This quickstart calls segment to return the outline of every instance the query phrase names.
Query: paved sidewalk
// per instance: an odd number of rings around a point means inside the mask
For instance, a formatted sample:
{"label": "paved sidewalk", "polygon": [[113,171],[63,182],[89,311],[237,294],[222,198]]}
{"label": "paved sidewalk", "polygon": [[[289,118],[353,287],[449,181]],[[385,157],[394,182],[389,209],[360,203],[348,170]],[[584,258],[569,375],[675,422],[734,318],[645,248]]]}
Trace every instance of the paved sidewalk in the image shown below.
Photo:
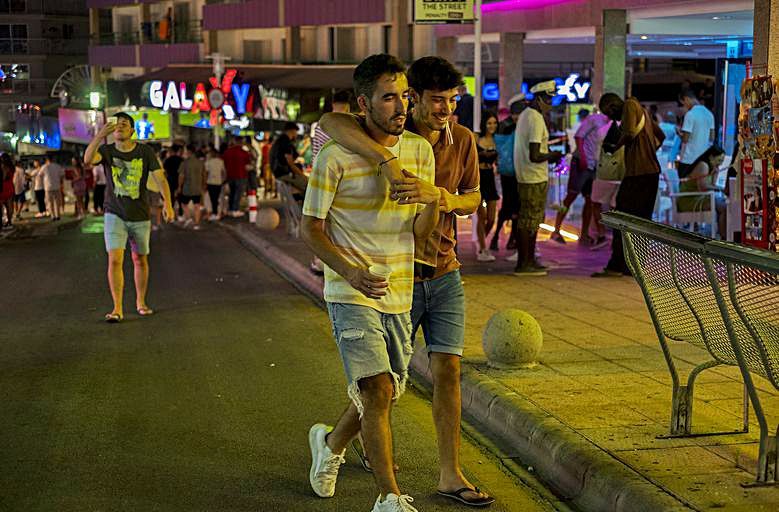
{"label": "paved sidewalk", "polygon": [[[669,432],[671,402],[670,377],[639,287],[629,278],[592,279],[589,274],[603,266],[610,249],[594,252],[570,242],[563,247],[542,237],[538,246],[543,261],[552,267],[548,277],[516,277],[511,274],[513,264],[503,260],[509,254],[501,250],[495,263],[476,263],[468,218],[459,220],[460,251],[467,301],[465,368],[463,382],[465,410],[502,441],[499,448],[505,458],[529,466],[575,506],[584,510],[778,510],[779,488],[743,489],[741,483],[753,481],[759,431],[752,414],[749,434],[662,440],[655,437]],[[545,342],[537,367],[520,370],[497,370],[489,367],[481,347],[481,335],[488,318],[498,310],[515,307],[531,313],[541,324]],[[743,389],[737,368],[707,370],[697,379],[693,419],[695,431],[735,430],[740,426]],[[230,230],[277,265],[277,269],[303,287],[321,282],[306,271],[311,254],[300,241],[288,237],[282,227],[270,232],[258,230],[246,223],[229,223]],[[702,351],[685,343],[671,346],[682,378],[695,365],[708,359]],[[772,429],[779,420],[779,395],[768,382],[756,380]],[[425,362],[416,356],[415,369],[424,374]]]}

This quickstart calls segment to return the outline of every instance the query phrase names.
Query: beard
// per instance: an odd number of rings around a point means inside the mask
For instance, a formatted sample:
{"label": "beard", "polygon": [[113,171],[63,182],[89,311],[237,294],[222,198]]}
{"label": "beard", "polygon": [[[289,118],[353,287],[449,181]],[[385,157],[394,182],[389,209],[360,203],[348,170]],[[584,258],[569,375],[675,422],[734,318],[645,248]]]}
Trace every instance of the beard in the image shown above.
{"label": "beard", "polygon": [[385,119],[378,116],[373,108],[371,108],[368,113],[373,123],[386,133],[390,135],[397,136],[401,135],[405,128],[404,124],[400,124],[398,127],[391,122],[400,117],[404,117],[406,113],[397,113],[388,119]]}

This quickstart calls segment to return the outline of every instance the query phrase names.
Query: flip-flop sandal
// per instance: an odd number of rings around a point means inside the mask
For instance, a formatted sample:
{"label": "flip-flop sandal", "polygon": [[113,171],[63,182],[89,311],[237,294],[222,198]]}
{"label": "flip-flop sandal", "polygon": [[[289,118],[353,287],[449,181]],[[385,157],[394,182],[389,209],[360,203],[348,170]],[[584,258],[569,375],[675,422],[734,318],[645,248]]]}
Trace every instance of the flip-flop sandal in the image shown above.
{"label": "flip-flop sandal", "polygon": [[491,504],[495,501],[494,497],[487,495],[485,497],[468,499],[462,495],[467,492],[477,493],[477,494],[481,492],[478,487],[471,488],[465,487],[458,490],[449,492],[438,490],[438,494],[454,500],[466,505],[474,507],[485,507]]}
{"label": "flip-flop sandal", "polygon": [[147,307],[140,307],[142,308],[137,308],[137,311],[140,316],[149,316],[154,314],[154,312],[151,308]]}
{"label": "flip-flop sandal", "polygon": [[[354,439],[351,444],[353,450],[357,456],[364,470],[369,473],[373,473],[373,470],[370,464],[368,457],[364,453],[361,445],[357,439]],[[399,472],[399,468],[397,464],[393,464],[393,468],[395,473]]]}
{"label": "flip-flop sandal", "polygon": [[122,316],[116,313],[109,313],[105,315],[105,321],[108,323],[118,323],[122,320]]}

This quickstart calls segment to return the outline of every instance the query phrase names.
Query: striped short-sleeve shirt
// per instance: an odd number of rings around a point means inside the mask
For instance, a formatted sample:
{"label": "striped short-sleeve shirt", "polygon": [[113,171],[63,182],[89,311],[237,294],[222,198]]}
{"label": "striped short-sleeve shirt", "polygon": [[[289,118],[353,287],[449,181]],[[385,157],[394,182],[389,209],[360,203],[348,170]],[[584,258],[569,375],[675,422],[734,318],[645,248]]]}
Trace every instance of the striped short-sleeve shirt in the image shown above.
{"label": "striped short-sleeve shirt", "polygon": [[[322,149],[315,159],[304,202],[303,214],[325,220],[326,234],[343,256],[352,263],[366,268],[373,264],[385,264],[392,270],[386,295],[380,299],[370,299],[355,289],[341,276],[326,265],[324,297],[327,302],[347,303],[367,306],[389,315],[410,312],[413,296],[414,236],[413,225],[416,214],[424,209],[425,205],[401,205],[390,198],[389,183],[382,175],[378,175],[376,165],[330,140]],[[435,166],[432,146],[421,136],[405,131],[395,146],[388,148],[400,161],[402,167],[424,180],[434,184]]]}

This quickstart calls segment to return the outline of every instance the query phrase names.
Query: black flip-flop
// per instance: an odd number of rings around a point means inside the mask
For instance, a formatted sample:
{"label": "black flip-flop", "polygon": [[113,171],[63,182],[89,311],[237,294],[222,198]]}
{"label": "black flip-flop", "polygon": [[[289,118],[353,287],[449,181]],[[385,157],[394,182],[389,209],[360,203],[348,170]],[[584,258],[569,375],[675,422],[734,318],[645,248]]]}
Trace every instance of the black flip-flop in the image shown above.
{"label": "black flip-flop", "polygon": [[[364,453],[362,449],[361,445],[357,439],[354,439],[351,444],[353,450],[357,456],[360,462],[362,467],[365,471],[369,473],[373,473],[373,469],[370,465],[368,458]],[[393,464],[393,469],[396,474],[399,470],[397,464]]]}
{"label": "black flip-flop", "polygon": [[465,492],[481,493],[480,489],[476,487],[472,489],[467,487],[464,487],[455,491],[447,492],[439,490],[437,492],[438,494],[457,501],[463,504],[474,507],[485,507],[491,504],[495,501],[494,497],[488,495],[482,498],[476,498],[468,499],[462,496]]}

